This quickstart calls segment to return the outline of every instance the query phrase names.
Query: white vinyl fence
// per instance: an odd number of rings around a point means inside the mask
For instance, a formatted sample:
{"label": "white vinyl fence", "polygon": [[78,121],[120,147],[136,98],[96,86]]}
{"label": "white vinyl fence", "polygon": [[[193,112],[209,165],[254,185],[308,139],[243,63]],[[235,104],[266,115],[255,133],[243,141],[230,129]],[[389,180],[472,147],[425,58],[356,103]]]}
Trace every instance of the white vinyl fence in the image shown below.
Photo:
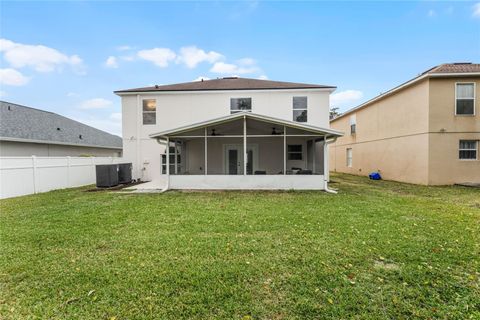
{"label": "white vinyl fence", "polygon": [[122,163],[122,158],[106,157],[40,157],[32,156],[30,157],[0,157],[0,199],[43,192],[58,189],[82,186],[95,183],[96,177],[95,165],[104,164],[113,164]]}

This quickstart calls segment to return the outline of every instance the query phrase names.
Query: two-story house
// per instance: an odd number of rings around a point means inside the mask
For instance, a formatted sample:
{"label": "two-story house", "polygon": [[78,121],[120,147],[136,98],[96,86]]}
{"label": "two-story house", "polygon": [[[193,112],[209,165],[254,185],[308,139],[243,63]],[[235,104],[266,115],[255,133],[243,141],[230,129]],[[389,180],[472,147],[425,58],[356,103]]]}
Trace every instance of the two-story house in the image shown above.
{"label": "two-story house", "polygon": [[328,161],[328,145],[342,133],[329,129],[329,96],[336,88],[331,86],[230,77],[218,79],[115,91],[122,98],[124,158],[133,163],[134,177],[149,181],[155,181],[164,188],[177,189],[308,189],[327,190],[328,170],[324,169]]}
{"label": "two-story house", "polygon": [[428,185],[445,185],[459,183],[480,183],[480,163],[478,154],[480,135],[480,118],[478,110],[480,93],[480,64],[463,63],[443,64],[426,71],[417,77],[390,90],[344,113],[331,121],[330,126],[346,133],[330,146],[330,170],[362,175],[366,175],[373,171],[379,171],[385,179]]}

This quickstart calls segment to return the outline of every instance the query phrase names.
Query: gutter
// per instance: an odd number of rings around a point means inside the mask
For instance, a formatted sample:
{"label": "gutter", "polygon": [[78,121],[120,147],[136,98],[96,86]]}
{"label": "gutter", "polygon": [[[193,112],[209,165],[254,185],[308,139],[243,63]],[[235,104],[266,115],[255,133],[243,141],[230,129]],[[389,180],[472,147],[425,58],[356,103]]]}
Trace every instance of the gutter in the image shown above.
{"label": "gutter", "polygon": [[[325,168],[325,160],[324,162],[324,178],[325,192],[333,194],[337,194],[339,192],[335,191],[337,190],[329,189],[328,185],[328,181],[326,177],[325,172],[327,170],[329,170],[329,168]],[[325,138],[325,145],[324,145],[325,151],[324,150],[325,154],[327,154],[326,152],[325,152],[327,150],[328,150],[328,145],[333,143],[336,142],[337,138],[338,137],[334,136],[333,139],[327,140],[328,135]],[[327,163],[328,165],[328,162]]]}

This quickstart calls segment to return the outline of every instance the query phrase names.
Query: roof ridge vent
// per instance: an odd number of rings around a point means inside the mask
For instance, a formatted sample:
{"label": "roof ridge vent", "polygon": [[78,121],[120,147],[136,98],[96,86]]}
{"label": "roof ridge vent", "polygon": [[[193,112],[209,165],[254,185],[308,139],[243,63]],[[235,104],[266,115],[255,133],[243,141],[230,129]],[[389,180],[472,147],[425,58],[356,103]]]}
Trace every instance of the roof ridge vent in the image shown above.
{"label": "roof ridge vent", "polygon": [[452,64],[455,65],[464,65],[465,64],[470,65],[473,63],[471,62],[456,62]]}
{"label": "roof ridge vent", "polygon": [[232,76],[228,77],[224,77],[221,79],[238,79],[238,77],[236,76]]}

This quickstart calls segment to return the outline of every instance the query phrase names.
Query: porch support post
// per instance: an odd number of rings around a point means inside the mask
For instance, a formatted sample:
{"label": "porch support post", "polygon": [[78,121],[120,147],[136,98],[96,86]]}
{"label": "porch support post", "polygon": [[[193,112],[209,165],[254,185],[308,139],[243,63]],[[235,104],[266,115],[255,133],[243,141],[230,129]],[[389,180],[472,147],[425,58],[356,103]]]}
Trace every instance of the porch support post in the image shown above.
{"label": "porch support post", "polygon": [[328,160],[329,162],[328,151],[328,147],[327,140],[328,136],[326,134],[324,137],[324,148],[323,152],[324,158],[323,164],[324,168],[323,169],[324,177],[325,181],[329,182],[329,165]]}
{"label": "porch support post", "polygon": [[286,166],[287,168],[286,161],[287,157],[286,153],[286,126],[283,126],[283,174],[286,175]]}
{"label": "porch support post", "polygon": [[246,117],[244,114],[243,121],[243,144],[244,148],[243,157],[243,174],[246,175],[247,173],[247,159],[248,161],[247,151],[246,128]]}
{"label": "porch support post", "polygon": [[170,145],[170,141],[169,137],[167,137],[166,150],[166,171],[167,177],[170,173],[170,156],[169,158],[170,154],[169,149]]}
{"label": "porch support post", "polygon": [[178,162],[177,158],[178,156],[177,145],[177,141],[174,141],[174,145],[175,151],[174,149],[175,161],[174,167],[175,169],[175,174],[179,173],[178,172]]}
{"label": "porch support post", "polygon": [[312,142],[312,153],[313,151],[312,158],[312,169],[314,175],[316,172],[316,139],[313,139]]}
{"label": "porch support post", "polygon": [[207,151],[208,153],[207,142],[207,127],[205,127],[204,130],[204,148],[205,146],[204,155],[205,156],[204,163],[204,174],[207,175],[208,171],[208,156]]}

